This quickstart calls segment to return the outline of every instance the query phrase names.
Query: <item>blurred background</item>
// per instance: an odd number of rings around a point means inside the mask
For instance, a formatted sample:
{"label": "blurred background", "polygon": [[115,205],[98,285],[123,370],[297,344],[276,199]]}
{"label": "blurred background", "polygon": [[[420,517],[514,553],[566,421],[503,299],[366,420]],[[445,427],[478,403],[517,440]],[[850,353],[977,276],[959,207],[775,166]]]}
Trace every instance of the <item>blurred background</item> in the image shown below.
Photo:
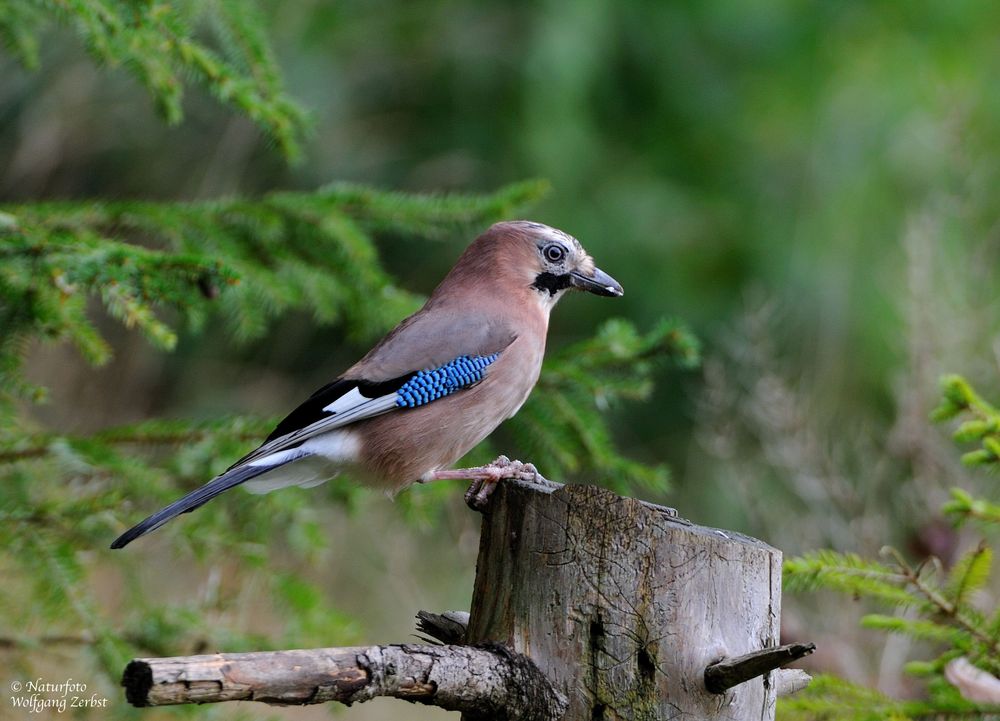
{"label": "blurred background", "polygon": [[[0,53],[0,200],[108,198],[201,199],[352,181],[408,191],[487,191],[524,178],[547,178],[554,189],[530,216],[574,234],[627,291],[619,302],[568,297],[553,315],[550,349],[585,338],[607,317],[622,316],[647,329],[664,315],[684,319],[704,344],[699,371],[662,371],[652,400],[615,410],[616,437],[631,456],[671,467],[672,489],[653,500],[674,506],[688,519],[757,536],[790,555],[822,547],[873,555],[890,542],[919,559],[933,553],[947,562],[968,542],[936,514],[949,486],[982,484],[961,469],[953,443],[927,420],[942,372],[962,372],[989,398],[999,396],[1000,124],[1000,4],[972,2],[611,2],[307,1],[263,4],[289,92],[314,114],[302,164],[289,167],[252,125],[194,90],[187,98],[183,125],[165,126],[142,89],[123,70],[96,67],[70,32],[54,30],[44,36],[39,70],[28,71]],[[65,347],[32,349],[29,376],[52,387],[52,401],[30,412],[50,427],[77,433],[154,416],[198,418],[233,412],[279,415],[357,358],[368,342],[346,342],[337,327],[316,328],[307,317],[291,315],[274,323],[264,340],[237,346],[224,334],[185,335],[174,354],[157,353],[133,333],[114,334],[117,357],[96,371]],[[458,487],[443,493],[416,488],[434,503],[360,494],[346,506],[317,493],[328,550],[308,572],[320,579],[350,632],[315,645],[406,641],[416,610],[465,609],[471,596],[479,520],[464,508]],[[909,646],[856,628],[862,609],[823,595],[784,598],[784,638],[819,643],[811,664],[898,694],[908,692],[899,670]],[[430,244],[386,236],[379,245],[384,264],[406,290],[428,293],[469,240]],[[232,567],[180,564],[159,538],[141,548],[145,581],[158,593],[225,588]],[[384,701],[340,710],[342,719],[445,718],[445,712]],[[329,709],[270,710],[246,707],[213,711],[223,717],[326,718]],[[257,624],[281,624],[288,619],[256,617],[250,589],[244,611]]]}

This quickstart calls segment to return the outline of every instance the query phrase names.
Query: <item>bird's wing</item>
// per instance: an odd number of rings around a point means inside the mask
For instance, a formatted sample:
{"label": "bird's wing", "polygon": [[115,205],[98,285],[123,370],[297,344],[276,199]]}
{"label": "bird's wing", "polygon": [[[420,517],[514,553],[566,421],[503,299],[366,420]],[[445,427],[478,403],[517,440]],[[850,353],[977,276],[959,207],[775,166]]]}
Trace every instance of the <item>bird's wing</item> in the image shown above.
{"label": "bird's wing", "polygon": [[489,367],[500,356],[499,352],[488,355],[463,355],[435,368],[409,373],[399,378],[379,383],[340,379],[320,389],[282,421],[260,447],[238,461],[223,474],[145,519],[115,540],[111,547],[116,549],[157,528],[178,515],[192,511],[229,489],[293,462],[316,455],[316,450],[301,445],[310,438],[393,410],[415,408],[479,383]]}
{"label": "bird's wing", "polygon": [[[457,330],[467,331],[465,335],[441,335],[444,329],[439,323],[422,321],[419,312],[400,326],[343,377],[318,390],[277,425],[261,446],[239,460],[224,473],[139,523],[114,541],[111,548],[121,548],[137,538],[159,527],[177,515],[192,511],[227,490],[290,463],[315,454],[301,445],[310,438],[388,412],[418,407],[479,383],[495,361],[516,336],[495,323],[484,322],[477,327],[461,322]],[[405,368],[394,376],[385,376],[392,368]],[[396,357],[409,351],[413,351],[408,358]]]}
{"label": "bird's wing", "polygon": [[261,446],[236,462],[231,469],[259,461],[273,454],[297,447],[309,438],[391,411],[418,407],[476,384],[482,380],[489,366],[498,359],[500,352],[487,355],[462,355],[436,367],[407,373],[397,378],[379,382],[340,379],[320,389],[279,423]]}
{"label": "bird's wing", "polygon": [[345,372],[344,378],[383,382],[398,378],[417,369],[434,368],[462,355],[488,355],[504,350],[518,335],[508,314],[503,312],[481,312],[466,303],[433,304],[433,300],[419,312],[402,321],[357,363]]}
{"label": "bird's wing", "polygon": [[398,409],[413,408],[478,383],[490,366],[517,336],[508,325],[496,319],[471,312],[459,313],[440,308],[429,314],[426,309],[406,319],[340,378],[318,390],[280,422],[261,446],[239,460],[230,468],[237,468],[276,452],[296,447],[311,437],[368,418]]}

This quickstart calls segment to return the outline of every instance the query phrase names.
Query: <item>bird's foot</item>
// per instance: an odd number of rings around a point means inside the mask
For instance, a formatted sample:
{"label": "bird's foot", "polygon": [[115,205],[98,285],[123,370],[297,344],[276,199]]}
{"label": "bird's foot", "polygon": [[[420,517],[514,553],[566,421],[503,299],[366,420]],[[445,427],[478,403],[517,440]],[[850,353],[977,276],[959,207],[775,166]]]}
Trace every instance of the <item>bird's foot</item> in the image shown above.
{"label": "bird's foot", "polygon": [[481,512],[486,508],[489,498],[495,489],[499,481],[505,479],[513,479],[537,483],[548,483],[533,464],[509,459],[506,455],[501,455],[490,464],[474,469],[486,472],[482,475],[473,479],[472,483],[465,493],[465,500],[468,506],[474,510]]}
{"label": "bird's foot", "polygon": [[490,496],[500,480],[513,479],[544,484],[551,483],[541,475],[533,464],[510,459],[506,456],[502,455],[489,464],[473,468],[441,470],[431,473],[427,480],[460,479],[473,480],[465,495],[465,502],[474,510],[481,511],[485,509]]}

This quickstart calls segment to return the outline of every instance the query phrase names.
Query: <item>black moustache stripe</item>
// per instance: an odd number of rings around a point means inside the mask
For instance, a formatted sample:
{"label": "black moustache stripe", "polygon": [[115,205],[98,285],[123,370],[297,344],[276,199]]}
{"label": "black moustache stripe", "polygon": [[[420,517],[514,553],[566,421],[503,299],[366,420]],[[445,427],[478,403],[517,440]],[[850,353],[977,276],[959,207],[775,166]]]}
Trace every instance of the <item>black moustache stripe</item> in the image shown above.
{"label": "black moustache stripe", "polygon": [[552,296],[560,291],[570,287],[571,283],[569,274],[558,275],[548,272],[544,272],[537,275],[532,285],[539,290],[547,291]]}

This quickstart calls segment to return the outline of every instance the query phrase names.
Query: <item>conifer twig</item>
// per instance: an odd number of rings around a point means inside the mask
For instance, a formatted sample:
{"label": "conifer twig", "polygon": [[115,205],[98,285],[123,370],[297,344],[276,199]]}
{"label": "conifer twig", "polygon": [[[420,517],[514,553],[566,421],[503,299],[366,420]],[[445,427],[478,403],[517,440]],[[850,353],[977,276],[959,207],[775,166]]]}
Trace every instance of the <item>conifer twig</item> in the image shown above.
{"label": "conifer twig", "polygon": [[985,634],[977,625],[961,612],[958,604],[950,602],[937,591],[923,580],[917,570],[910,566],[896,549],[889,547],[885,550],[890,554],[902,570],[908,581],[934,605],[945,616],[951,619],[959,626],[1000,656],[1000,640],[992,638]]}
{"label": "conifer twig", "polygon": [[53,452],[53,444],[59,441],[96,441],[112,445],[179,445],[198,442],[213,437],[223,437],[227,439],[242,442],[251,442],[260,441],[266,430],[262,427],[269,424],[265,421],[260,423],[261,428],[250,431],[242,431],[228,432],[224,429],[200,428],[196,427],[185,430],[171,429],[159,430],[141,426],[133,430],[127,426],[114,428],[99,432],[92,436],[71,436],[60,434],[41,434],[34,436],[30,444],[14,449],[0,451],[0,464],[29,460],[46,456]]}

